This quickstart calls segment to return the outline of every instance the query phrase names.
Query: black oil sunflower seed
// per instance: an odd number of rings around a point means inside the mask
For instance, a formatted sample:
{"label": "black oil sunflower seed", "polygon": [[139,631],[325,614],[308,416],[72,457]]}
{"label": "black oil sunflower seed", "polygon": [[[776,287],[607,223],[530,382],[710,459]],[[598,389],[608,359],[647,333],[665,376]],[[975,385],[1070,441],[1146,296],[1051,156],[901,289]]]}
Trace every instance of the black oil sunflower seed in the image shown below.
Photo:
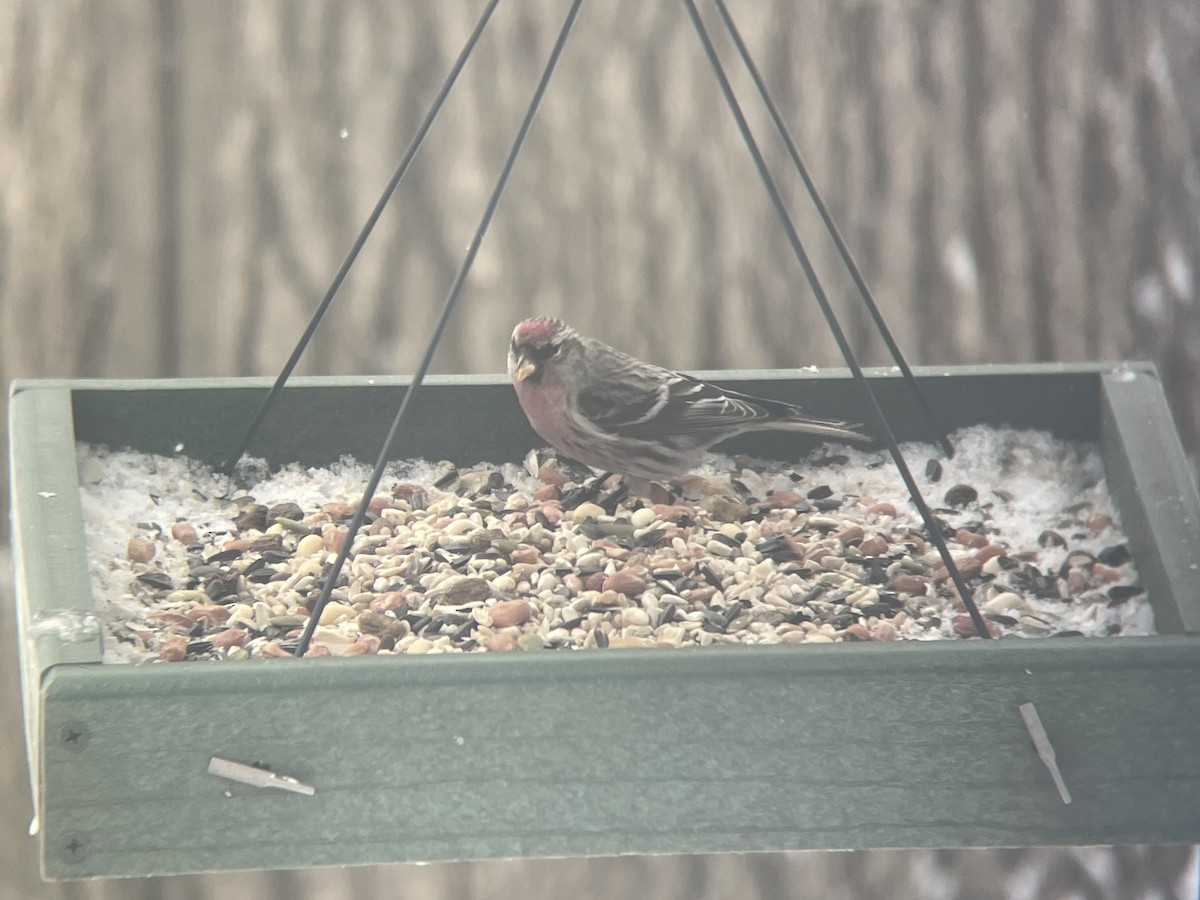
{"label": "black oil sunflower seed", "polygon": [[162,590],[173,590],[175,586],[173,579],[165,573],[157,572],[148,572],[137,575],[137,580],[142,583],[154,588]]}

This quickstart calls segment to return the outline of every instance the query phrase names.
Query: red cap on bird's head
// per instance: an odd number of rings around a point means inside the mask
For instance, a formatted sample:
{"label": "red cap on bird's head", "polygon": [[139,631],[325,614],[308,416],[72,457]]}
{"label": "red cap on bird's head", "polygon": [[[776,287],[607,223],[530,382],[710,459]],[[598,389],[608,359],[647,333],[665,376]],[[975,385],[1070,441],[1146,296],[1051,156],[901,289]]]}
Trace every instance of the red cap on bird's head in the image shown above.
{"label": "red cap on bird's head", "polygon": [[544,345],[554,340],[560,333],[564,326],[560,320],[548,317],[531,317],[517,324],[512,335],[513,342],[518,345]]}

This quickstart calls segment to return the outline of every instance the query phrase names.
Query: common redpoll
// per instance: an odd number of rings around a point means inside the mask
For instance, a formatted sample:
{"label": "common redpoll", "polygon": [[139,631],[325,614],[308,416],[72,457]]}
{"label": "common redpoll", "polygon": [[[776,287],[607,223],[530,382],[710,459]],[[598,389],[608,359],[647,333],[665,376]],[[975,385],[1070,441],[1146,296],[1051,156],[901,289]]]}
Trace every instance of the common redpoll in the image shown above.
{"label": "common redpoll", "polygon": [[598,469],[652,481],[662,481],[687,474],[713,445],[742,433],[763,430],[784,430],[818,435],[838,440],[867,441],[852,423],[808,416],[798,407],[778,401],[755,398],[643,362],[579,333],[555,318],[537,317],[521,321],[513,331],[508,357],[508,370],[520,403],[533,429],[548,443],[572,459]]}

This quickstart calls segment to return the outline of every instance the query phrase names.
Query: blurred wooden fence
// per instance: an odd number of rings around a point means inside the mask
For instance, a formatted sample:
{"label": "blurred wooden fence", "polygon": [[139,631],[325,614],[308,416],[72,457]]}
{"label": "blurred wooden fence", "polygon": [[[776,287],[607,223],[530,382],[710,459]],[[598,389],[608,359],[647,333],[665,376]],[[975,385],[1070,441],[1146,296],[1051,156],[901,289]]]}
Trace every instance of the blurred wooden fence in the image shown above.
{"label": "blurred wooden fence", "polygon": [[[11,0],[0,7],[0,211],[0,368],[5,376],[272,373],[280,364],[392,170],[483,3],[380,3],[369,0],[50,0]],[[802,3],[731,3],[809,163],[904,347],[920,362],[1153,357],[1164,367],[1189,444],[1197,439],[1198,334],[1194,274],[1200,263],[1200,29],[1193,0],[1006,3],[843,0]],[[680,5],[626,1],[586,4],[477,264],[439,361],[441,370],[499,371],[512,322],[533,311],[554,312],[628,349],[680,367],[840,363]],[[503,5],[303,368],[311,372],[411,371],[561,22],[565,2],[517,0]],[[873,362],[885,360],[803,198],[731,52],[725,56],[857,347]]]}
{"label": "blurred wooden fence", "polygon": [[[357,0],[8,0],[0,5],[0,376],[266,374],[280,366],[420,120],[483,4]],[[1200,262],[1200,10],[1194,0],[1039,0],[1035,3],[905,0],[731,0],[731,6],[835,215],[914,363],[1151,357],[1160,365],[1186,446],[1200,447],[1200,317],[1194,282]],[[586,4],[437,361],[440,371],[499,371],[512,322],[535,311],[556,313],[623,348],[681,368],[841,364],[679,4],[622,1]],[[515,0],[502,6],[414,168],[362,257],[301,371],[331,373],[412,371],[567,7],[565,1]],[[886,362],[757,105],[729,45],[717,40],[855,346],[869,363]],[[7,780],[5,796],[21,794],[19,779]],[[6,737],[5,772],[17,769]]]}

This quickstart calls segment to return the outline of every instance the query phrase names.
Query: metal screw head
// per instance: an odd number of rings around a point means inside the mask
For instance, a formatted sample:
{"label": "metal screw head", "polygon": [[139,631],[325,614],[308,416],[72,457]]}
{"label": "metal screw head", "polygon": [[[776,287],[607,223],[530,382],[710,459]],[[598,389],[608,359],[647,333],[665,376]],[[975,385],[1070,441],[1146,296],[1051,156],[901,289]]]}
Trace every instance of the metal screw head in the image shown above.
{"label": "metal screw head", "polygon": [[84,749],[90,738],[90,730],[80,722],[68,722],[59,730],[59,738],[61,745],[70,750],[77,751]]}
{"label": "metal screw head", "polygon": [[72,863],[82,862],[89,855],[89,847],[85,836],[79,832],[69,831],[61,835],[57,842],[56,847],[59,856],[66,861]]}

